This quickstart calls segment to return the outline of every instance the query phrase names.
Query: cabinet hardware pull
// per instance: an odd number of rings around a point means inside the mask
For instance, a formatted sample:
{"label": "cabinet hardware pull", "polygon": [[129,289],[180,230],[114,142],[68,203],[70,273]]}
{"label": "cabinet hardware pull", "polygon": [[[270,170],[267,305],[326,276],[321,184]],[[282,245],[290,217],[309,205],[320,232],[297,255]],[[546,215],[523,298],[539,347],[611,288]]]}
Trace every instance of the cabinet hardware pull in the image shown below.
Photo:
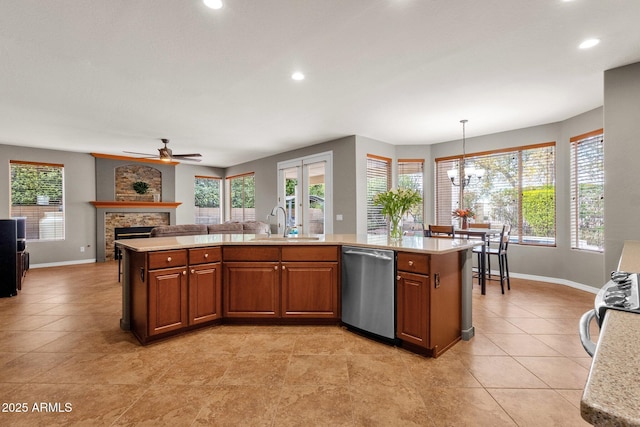
{"label": "cabinet hardware pull", "polygon": [[274,266],[274,270],[278,270],[278,266]]}
{"label": "cabinet hardware pull", "polygon": [[414,262],[410,260],[408,263],[409,266],[413,266],[414,264]]}
{"label": "cabinet hardware pull", "polygon": [[171,262],[172,260],[172,258],[171,257],[167,257],[167,262]]}
{"label": "cabinet hardware pull", "polygon": [[286,268],[286,266],[282,266],[282,269],[285,270]]}
{"label": "cabinet hardware pull", "polygon": [[181,273],[184,275],[188,274],[187,273],[187,271],[185,270]]}
{"label": "cabinet hardware pull", "polygon": [[208,253],[205,253],[204,256],[204,258],[208,258]]}
{"label": "cabinet hardware pull", "polygon": [[435,273],[434,276],[434,288],[439,288],[440,286],[440,275],[439,273]]}
{"label": "cabinet hardware pull", "polygon": [[191,272],[191,274],[194,274],[195,273],[195,269],[192,269]]}
{"label": "cabinet hardware pull", "polygon": [[401,280],[401,276],[399,275],[398,274],[396,278],[398,281]]}

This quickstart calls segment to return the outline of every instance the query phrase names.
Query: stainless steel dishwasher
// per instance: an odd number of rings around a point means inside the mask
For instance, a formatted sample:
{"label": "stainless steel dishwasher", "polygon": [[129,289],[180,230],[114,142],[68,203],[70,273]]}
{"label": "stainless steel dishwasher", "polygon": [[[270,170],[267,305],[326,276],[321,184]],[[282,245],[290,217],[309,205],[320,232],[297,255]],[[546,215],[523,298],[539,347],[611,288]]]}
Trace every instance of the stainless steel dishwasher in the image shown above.
{"label": "stainless steel dishwasher", "polygon": [[395,318],[396,314],[395,289],[395,252],[390,250],[381,250],[347,246],[343,246],[342,251],[342,323],[362,331],[395,341]]}

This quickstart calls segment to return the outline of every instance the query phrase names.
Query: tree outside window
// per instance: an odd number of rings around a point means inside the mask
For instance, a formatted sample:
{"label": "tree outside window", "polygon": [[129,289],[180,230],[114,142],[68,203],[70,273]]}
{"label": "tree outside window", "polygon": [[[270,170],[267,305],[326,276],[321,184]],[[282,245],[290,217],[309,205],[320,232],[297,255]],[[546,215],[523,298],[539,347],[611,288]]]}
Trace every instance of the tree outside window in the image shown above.
{"label": "tree outside window", "polygon": [[603,130],[599,129],[590,133],[570,138],[571,148],[570,160],[571,164],[571,248],[600,252],[604,251],[604,145]]}
{"label": "tree outside window", "polygon": [[228,178],[230,201],[230,221],[255,221],[255,178],[253,173]]}
{"label": "tree outside window", "polygon": [[[511,236],[515,243],[536,245],[555,246],[556,203],[555,184],[555,142],[492,152],[484,154],[473,154],[465,156],[465,164],[486,170],[482,179],[474,178],[462,191],[462,199],[465,208],[471,208],[476,214],[475,222],[491,223],[493,228],[503,224],[510,224],[512,228]],[[436,159],[436,187],[437,224],[452,224],[451,211],[460,208],[460,187],[453,186],[444,171],[459,162],[459,158]]]}
{"label": "tree outside window", "polygon": [[194,191],[195,223],[200,224],[220,224],[222,219],[221,212],[221,179],[216,177],[196,176],[194,183]]}
{"label": "tree outside window", "polygon": [[11,201],[10,216],[15,217],[24,217],[26,225],[26,240],[63,240],[65,236],[64,197],[64,166],[59,164],[28,162],[10,160],[11,176]]}

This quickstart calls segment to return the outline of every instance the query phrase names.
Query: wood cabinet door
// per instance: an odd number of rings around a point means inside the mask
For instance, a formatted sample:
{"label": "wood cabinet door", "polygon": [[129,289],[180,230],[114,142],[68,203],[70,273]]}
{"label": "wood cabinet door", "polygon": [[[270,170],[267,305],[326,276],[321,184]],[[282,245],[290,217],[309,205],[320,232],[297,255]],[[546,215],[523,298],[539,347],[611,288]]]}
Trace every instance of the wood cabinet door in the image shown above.
{"label": "wood cabinet door", "polygon": [[399,271],[397,275],[397,337],[402,340],[428,349],[429,341],[429,276]]}
{"label": "wood cabinet door", "polygon": [[282,264],[282,305],[283,317],[298,318],[338,318],[338,262],[288,262]]}
{"label": "wood cabinet door", "polygon": [[280,271],[278,262],[224,262],[223,292],[224,296],[224,317],[258,318],[271,317],[280,317]]}
{"label": "wood cabinet door", "polygon": [[149,290],[148,331],[149,336],[176,330],[187,326],[188,320],[187,293],[187,285],[186,266],[177,268],[158,270],[149,272],[148,283]]}
{"label": "wood cabinet door", "polygon": [[188,300],[189,298],[189,324],[197,324],[221,318],[222,314],[221,291],[221,263],[204,264],[190,267]]}
{"label": "wood cabinet door", "polygon": [[430,300],[430,346],[434,351],[435,357],[461,339],[461,271],[460,254],[456,252],[447,254],[432,256]]}

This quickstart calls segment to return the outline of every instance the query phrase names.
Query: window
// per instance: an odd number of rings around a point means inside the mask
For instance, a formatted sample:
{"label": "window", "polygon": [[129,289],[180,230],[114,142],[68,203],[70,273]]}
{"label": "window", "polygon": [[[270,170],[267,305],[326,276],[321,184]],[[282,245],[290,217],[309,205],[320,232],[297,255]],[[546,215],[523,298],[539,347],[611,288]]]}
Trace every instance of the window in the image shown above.
{"label": "window", "polygon": [[490,222],[493,227],[506,223],[512,226],[512,239],[515,243],[548,246],[555,246],[556,201],[555,192],[555,142],[491,152],[468,155],[464,159],[466,167],[474,167],[486,171],[482,179],[472,178],[468,185],[461,187],[453,185],[447,175],[447,169],[461,169],[461,156],[441,159],[436,159],[436,220],[438,224],[453,224],[452,211],[459,208],[462,199],[464,208],[471,208],[476,214],[475,222]]}
{"label": "window", "polygon": [[381,213],[382,207],[373,204],[373,199],[376,194],[389,190],[391,185],[391,159],[372,155],[367,155],[367,232],[370,234],[387,234],[387,224],[386,219]]}
{"label": "window", "polygon": [[571,211],[571,248],[603,252],[604,248],[604,156],[603,129],[584,134],[570,139],[571,147],[570,161]]}
{"label": "window", "polygon": [[[424,200],[423,182],[424,178],[424,160],[402,159],[398,159],[398,188],[412,189],[418,191]],[[424,224],[423,207],[424,203],[421,203],[417,208],[413,209],[408,218],[405,218],[404,222],[414,223],[420,223]]]}
{"label": "window", "polygon": [[248,174],[240,175],[227,178],[230,211],[229,216],[231,221],[255,221],[255,183],[254,172]]}
{"label": "window", "polygon": [[64,165],[56,164],[16,161],[10,160],[11,180],[11,201],[10,216],[15,217],[24,217],[26,225],[26,240],[63,240],[65,236],[64,198]]}
{"label": "window", "polygon": [[195,224],[218,224],[222,222],[221,213],[221,178],[201,176],[196,176],[194,183],[194,192]]}

